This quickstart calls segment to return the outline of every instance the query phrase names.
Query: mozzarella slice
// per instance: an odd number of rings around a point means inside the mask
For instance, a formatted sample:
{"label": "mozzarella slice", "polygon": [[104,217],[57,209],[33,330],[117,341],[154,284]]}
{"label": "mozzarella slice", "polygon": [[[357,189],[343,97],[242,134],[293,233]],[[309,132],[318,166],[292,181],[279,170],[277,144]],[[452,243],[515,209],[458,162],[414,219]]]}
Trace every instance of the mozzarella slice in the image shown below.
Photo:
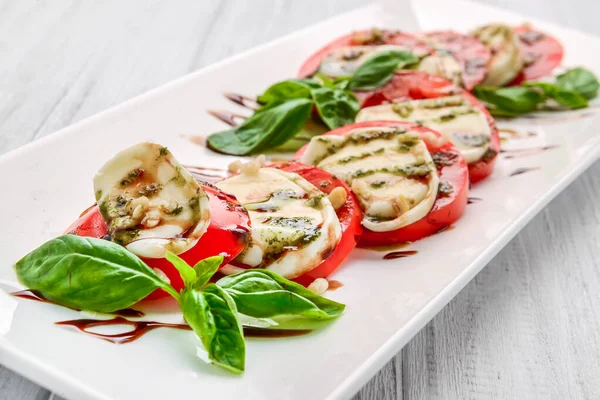
{"label": "mozzarella slice", "polygon": [[414,100],[365,108],[359,112],[356,118],[356,122],[383,120],[396,120],[417,123],[440,133],[452,142],[461,152],[467,163],[473,163],[481,159],[489,147],[492,132],[486,116],[481,110],[474,106],[466,99],[459,95],[432,99]]}
{"label": "mozzarella slice", "polygon": [[302,157],[301,162],[322,168],[346,181],[357,196],[364,212],[362,225],[375,232],[392,231],[412,223],[426,216],[434,204],[437,195],[439,180],[436,168],[424,143],[417,132],[405,128],[389,127],[379,128],[357,128],[344,135],[327,135],[313,138]]}
{"label": "mozzarella slice", "polygon": [[107,224],[112,240],[124,246],[138,256],[153,258],[163,258],[166,250],[177,254],[182,253],[194,246],[206,230],[210,222],[210,210],[208,197],[190,173],[180,165],[165,147],[152,143],[140,143],[118,153],[101,168],[94,178],[94,188],[99,209]]}
{"label": "mozzarella slice", "polygon": [[221,190],[233,194],[247,210],[251,219],[252,239],[245,251],[237,257],[236,261],[252,267],[266,268],[288,279],[295,278],[319,266],[333,251],[341,238],[341,227],[335,211],[326,195],[299,175],[272,168],[242,168],[242,173],[216,183]]}
{"label": "mozzarella slice", "polygon": [[371,45],[367,46],[348,46],[335,49],[323,58],[318,71],[329,77],[334,78],[350,76],[367,60],[383,52],[391,50],[398,50],[410,52],[419,58],[424,56],[428,53],[423,53],[415,54],[416,49],[410,49],[407,47],[396,45]]}
{"label": "mozzarella slice", "polygon": [[478,28],[470,34],[485,44],[490,50],[492,54],[487,75],[482,84],[492,86],[502,86],[512,81],[524,67],[524,61],[520,51],[518,35],[513,30],[510,26],[502,24],[490,24]]}
{"label": "mozzarella slice", "polygon": [[432,75],[443,77],[453,82],[458,86],[462,86],[462,80],[463,68],[459,61],[449,53],[438,49],[434,54],[428,56],[421,60],[417,69],[417,70],[425,72]]}

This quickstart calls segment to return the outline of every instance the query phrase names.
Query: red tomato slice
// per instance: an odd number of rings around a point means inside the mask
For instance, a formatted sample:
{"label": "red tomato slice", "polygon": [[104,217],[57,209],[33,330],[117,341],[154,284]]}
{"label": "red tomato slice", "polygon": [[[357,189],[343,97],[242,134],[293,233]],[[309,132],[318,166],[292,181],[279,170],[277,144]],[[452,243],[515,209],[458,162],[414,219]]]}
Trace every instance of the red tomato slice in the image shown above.
{"label": "red tomato slice", "polygon": [[368,40],[372,34],[373,30],[361,30],[341,37],[329,43],[315,53],[307,59],[298,72],[298,78],[304,78],[309,77],[317,72],[323,58],[334,50],[338,48],[349,46],[368,45],[377,45],[388,44],[404,46],[408,49],[421,53],[431,53],[433,50],[424,42],[415,36],[398,31],[386,30],[381,30],[376,40]]}
{"label": "red tomato slice", "polygon": [[[224,255],[224,265],[231,261],[246,247],[250,234],[250,219],[245,209],[241,207],[234,197],[223,192],[211,185],[200,184],[208,195],[211,209],[211,221],[206,231],[194,247],[179,255],[183,259],[192,266],[201,260],[211,256]],[[67,229],[65,233],[98,238],[103,238],[109,233],[105,222],[99,211],[98,206],[94,205],[87,210]],[[166,274],[174,288],[178,291],[184,286],[178,271],[164,258],[142,258],[142,260],[152,268],[157,268]],[[167,295],[163,290],[157,290],[147,297],[147,299],[156,299]]]}
{"label": "red tomato slice", "polygon": [[365,108],[382,104],[410,100],[416,100],[441,97],[460,94],[465,97],[476,107],[485,113],[492,132],[491,137],[489,151],[482,159],[469,165],[470,180],[473,184],[492,174],[496,157],[500,150],[500,137],[493,118],[483,104],[465,90],[458,87],[451,82],[443,78],[431,75],[418,71],[399,71],[394,76],[391,81],[381,88],[366,92],[360,92],[361,108]]}
{"label": "red tomato slice", "polygon": [[[437,137],[442,137],[439,133],[423,127],[409,123],[397,121],[372,121],[352,124],[334,130],[324,135],[343,135],[352,130],[359,128],[396,126],[401,127],[408,127],[421,133],[421,137],[424,141],[438,168],[440,183],[445,182],[451,184],[453,189],[448,195],[443,196],[439,195],[430,211],[426,216],[412,224],[390,232],[374,232],[364,228],[359,243],[359,247],[373,247],[391,245],[418,240],[434,233],[450,225],[460,218],[467,203],[469,180],[469,172],[465,161],[458,150],[448,140],[439,146],[432,142],[425,133],[433,134]],[[295,155],[295,159],[300,159],[308,146],[304,145]]]}
{"label": "red tomato slice", "polygon": [[477,84],[483,81],[487,72],[491,54],[488,48],[482,42],[475,38],[470,36],[450,31],[427,32],[422,36],[438,51],[446,51],[452,55],[462,66],[463,72],[462,77],[463,85],[466,90],[470,90]]}
{"label": "red tomato slice", "polygon": [[536,79],[550,74],[556,67],[560,65],[564,55],[564,49],[561,43],[553,37],[537,30],[528,25],[522,25],[514,28],[519,36],[520,42],[520,48],[525,61],[526,66],[523,70],[509,85],[517,85],[524,81]]}
{"label": "red tomato slice", "polygon": [[338,269],[351,252],[356,246],[362,232],[361,219],[362,221],[362,212],[357,198],[347,185],[341,180],[324,170],[311,166],[295,162],[288,162],[286,163],[278,163],[270,165],[271,167],[298,174],[328,195],[335,187],[343,187],[346,191],[348,195],[345,203],[341,208],[337,210],[337,215],[341,225],[342,231],[342,235],[340,241],[331,255],[321,265],[293,280],[303,285],[307,286],[318,278],[326,278]]}

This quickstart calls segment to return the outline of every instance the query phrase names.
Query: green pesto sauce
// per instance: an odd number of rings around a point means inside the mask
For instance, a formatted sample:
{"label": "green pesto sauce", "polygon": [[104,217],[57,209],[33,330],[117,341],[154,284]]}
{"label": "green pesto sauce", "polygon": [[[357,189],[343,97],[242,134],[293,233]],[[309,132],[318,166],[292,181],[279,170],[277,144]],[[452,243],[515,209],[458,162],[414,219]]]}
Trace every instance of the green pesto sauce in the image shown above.
{"label": "green pesto sauce", "polygon": [[392,105],[392,111],[394,112],[402,118],[407,118],[411,115],[414,110],[413,106],[409,104],[396,103]]}
{"label": "green pesto sauce", "polygon": [[128,230],[123,230],[117,231],[112,234],[112,241],[120,245],[125,245],[132,242],[132,241],[136,239],[139,234],[139,229],[126,229]]}
{"label": "green pesto sauce", "polygon": [[441,181],[438,186],[438,197],[444,197],[448,196],[452,193],[454,189],[452,184],[450,182],[446,181]]}
{"label": "green pesto sauce", "polygon": [[170,182],[173,182],[179,186],[183,186],[186,184],[186,180],[182,173],[181,172],[181,167],[177,166],[174,167],[175,171],[175,175],[170,179]]}
{"label": "green pesto sauce", "polygon": [[322,195],[318,195],[311,198],[307,200],[305,204],[309,207],[319,210],[323,208],[322,200],[323,200],[325,196],[323,193]]}
{"label": "green pesto sauce", "polygon": [[372,182],[370,185],[371,188],[375,189],[379,189],[385,186],[388,182],[384,180],[379,180]]}
{"label": "green pesto sauce", "polygon": [[268,217],[261,220],[263,224],[275,227],[290,228],[296,230],[297,234],[292,237],[283,238],[279,232],[270,230],[271,236],[265,239],[265,243],[269,246],[269,251],[264,254],[261,266],[265,266],[270,264],[278,259],[288,250],[295,250],[301,247],[308,245],[321,235],[319,227],[315,225],[314,219],[307,217]]}
{"label": "green pesto sauce", "polygon": [[352,179],[360,178],[372,175],[378,173],[388,173],[393,175],[404,176],[410,178],[414,178],[427,176],[433,169],[433,166],[429,163],[420,163],[416,164],[412,164],[391,168],[385,168],[370,169],[366,170],[360,169],[354,172],[351,176]]}
{"label": "green pesto sauce", "polygon": [[144,170],[140,168],[138,168],[128,173],[128,175],[121,180],[120,183],[121,186],[126,186],[134,182],[143,174]]}
{"label": "green pesto sauce", "polygon": [[452,135],[453,139],[459,141],[465,145],[471,147],[481,147],[489,143],[490,139],[487,135],[479,134],[467,134],[453,133]]}
{"label": "green pesto sauce", "polygon": [[155,183],[151,183],[153,184],[146,185],[145,187],[138,191],[139,196],[151,197],[153,196],[161,190],[164,189],[162,185]]}

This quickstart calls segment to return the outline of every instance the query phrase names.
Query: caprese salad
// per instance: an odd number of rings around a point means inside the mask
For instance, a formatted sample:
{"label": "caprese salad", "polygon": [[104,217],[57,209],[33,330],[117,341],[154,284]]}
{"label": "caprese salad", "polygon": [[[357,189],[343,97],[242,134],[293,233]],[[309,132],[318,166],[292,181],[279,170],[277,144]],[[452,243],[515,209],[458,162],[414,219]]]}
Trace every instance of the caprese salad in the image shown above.
{"label": "caprese salad", "polygon": [[562,61],[563,49],[557,40],[526,25],[515,27],[492,23],[467,34],[445,31],[414,34],[384,29],[361,30],[334,40],[306,60],[296,78],[274,84],[257,98],[259,108],[241,124],[207,137],[207,147],[221,153],[246,156],[275,150],[294,153],[290,162],[268,163],[263,154],[245,163],[238,159],[229,166],[230,174],[210,182],[195,178],[163,145],[144,142],[122,150],[104,164],[93,179],[96,203],[82,213],[60,237],[50,240],[17,262],[15,271],[23,284],[47,300],[75,309],[109,313],[128,308],[142,300],[171,296],[177,301],[186,322],[197,335],[209,361],[237,373],[245,369],[245,346],[242,319],[287,319],[330,320],[342,315],[345,306],[321,296],[329,287],[328,277],[341,266],[354,248],[396,245],[421,239],[452,226],[464,212],[470,185],[489,177],[501,147],[493,116],[510,117],[541,110],[558,111],[586,107],[600,86],[592,72],[576,67],[550,79],[532,81],[549,75]]}

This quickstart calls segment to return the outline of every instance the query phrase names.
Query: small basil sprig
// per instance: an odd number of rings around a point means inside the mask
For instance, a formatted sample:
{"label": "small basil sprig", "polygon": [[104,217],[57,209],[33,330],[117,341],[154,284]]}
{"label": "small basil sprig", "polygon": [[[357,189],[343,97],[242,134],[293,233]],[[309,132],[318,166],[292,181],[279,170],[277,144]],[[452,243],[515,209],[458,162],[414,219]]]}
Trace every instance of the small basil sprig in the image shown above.
{"label": "small basil sprig", "polygon": [[245,364],[245,345],[242,327],[237,317],[237,312],[235,303],[225,291],[214,284],[210,284],[201,291],[186,288],[181,293],[179,304],[185,319],[200,339],[212,362],[229,370],[236,373],[243,372]]}
{"label": "small basil sprig", "polygon": [[160,288],[176,296],[175,290],[156,273],[132,253],[121,246],[109,241],[72,235],[65,235],[51,240],[29,253],[15,264],[16,273],[23,284],[29,288],[38,291],[47,299],[70,308],[101,312],[112,312],[129,307]]}
{"label": "small basil sprig", "polygon": [[397,50],[389,50],[377,54],[367,60],[361,65],[357,69],[354,73],[349,82],[348,87],[353,90],[370,90],[378,88],[390,81],[396,71],[400,69],[412,66],[419,62],[419,58],[408,52]]}
{"label": "small basil sprig", "polygon": [[557,76],[556,83],[561,89],[568,91],[573,91],[579,93],[587,99],[592,99],[596,97],[600,86],[600,84],[593,73],[581,67],[577,67]]}
{"label": "small basil sprig", "polygon": [[588,106],[588,99],[594,98],[597,94],[600,84],[594,75],[589,71],[579,67],[570,70],[558,76],[555,83],[543,82],[524,82],[520,86],[504,87],[497,87],[475,86],[474,91],[475,96],[485,102],[491,113],[496,116],[513,117],[527,113],[542,110],[580,109]]}
{"label": "small basil sprig", "polygon": [[283,145],[299,133],[311,118],[311,111],[316,108],[320,121],[331,130],[353,122],[360,108],[358,101],[352,92],[335,87],[327,87],[312,79],[294,80],[281,81],[270,87],[257,98],[262,107],[241,124],[232,129],[210,135],[207,142],[210,148],[221,153],[237,155],[245,155],[262,152]]}
{"label": "small basil sprig", "polygon": [[243,273],[222,278],[216,284],[222,288],[234,299],[240,312],[251,317],[262,318],[269,318],[286,315],[301,316],[317,320],[323,320],[335,318],[341,315],[346,306],[318,295],[298,284],[288,280],[270,271],[255,269]]}
{"label": "small basil sprig", "polygon": [[242,326],[238,317],[238,312],[254,317],[294,316],[317,320],[327,320],[340,316],[345,306],[317,295],[301,286],[285,279],[270,271],[252,270],[221,279],[217,284],[208,283],[224,260],[222,256],[211,257],[200,261],[192,267],[177,255],[167,252],[166,257],[179,272],[185,286],[179,293],[141,260],[123,247],[106,240],[69,235],[65,235],[47,242],[18,261],[15,266],[17,276],[28,288],[39,291],[43,296],[59,304],[82,310],[102,312],[111,312],[132,306],[156,289],[163,289],[177,300],[184,317],[204,346],[210,361],[233,372],[243,373],[245,362],[245,345]]}

